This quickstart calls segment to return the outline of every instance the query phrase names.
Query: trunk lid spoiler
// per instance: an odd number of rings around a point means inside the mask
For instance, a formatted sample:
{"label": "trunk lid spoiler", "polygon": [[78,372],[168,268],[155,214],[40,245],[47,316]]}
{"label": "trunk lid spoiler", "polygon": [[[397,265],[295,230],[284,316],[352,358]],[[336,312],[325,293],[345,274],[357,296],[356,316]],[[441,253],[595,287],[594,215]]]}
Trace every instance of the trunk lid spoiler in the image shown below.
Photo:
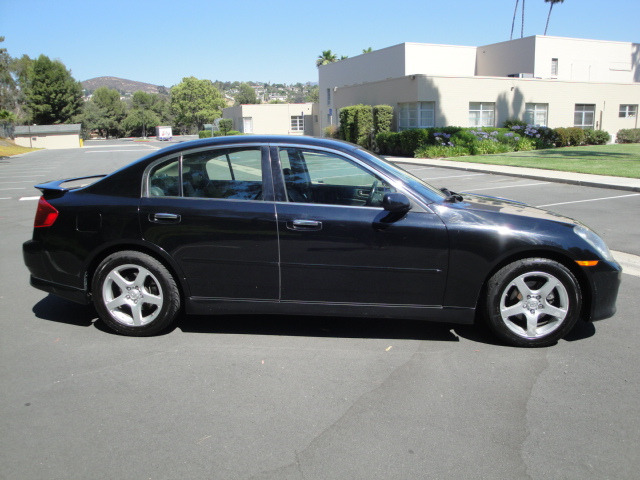
{"label": "trunk lid spoiler", "polygon": [[87,186],[95,182],[93,181],[85,181],[89,179],[100,179],[106,177],[106,175],[93,175],[91,176],[79,177],[53,181],[36,185],[33,187],[41,190],[45,198],[50,198],[63,196],[66,192]]}

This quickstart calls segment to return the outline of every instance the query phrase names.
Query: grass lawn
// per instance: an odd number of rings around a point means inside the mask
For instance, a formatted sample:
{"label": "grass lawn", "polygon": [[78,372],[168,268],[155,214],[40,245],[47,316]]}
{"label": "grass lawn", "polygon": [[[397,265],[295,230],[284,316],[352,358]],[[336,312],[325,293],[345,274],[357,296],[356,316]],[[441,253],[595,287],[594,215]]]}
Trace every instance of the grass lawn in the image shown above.
{"label": "grass lawn", "polygon": [[9,140],[4,139],[0,139],[0,158],[38,150],[41,150],[36,148],[31,148],[18,146]]}
{"label": "grass lawn", "polygon": [[640,178],[640,144],[613,144],[609,145],[555,148],[551,149],[478,156],[471,156],[448,158],[446,160],[537,168],[582,173],[617,176],[635,178]]}

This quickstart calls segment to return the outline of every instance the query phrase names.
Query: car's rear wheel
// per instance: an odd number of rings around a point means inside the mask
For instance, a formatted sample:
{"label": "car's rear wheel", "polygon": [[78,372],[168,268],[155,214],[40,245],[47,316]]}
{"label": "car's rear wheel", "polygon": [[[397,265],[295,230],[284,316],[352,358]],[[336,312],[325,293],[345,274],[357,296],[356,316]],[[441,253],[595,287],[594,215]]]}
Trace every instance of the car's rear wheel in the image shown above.
{"label": "car's rear wheel", "polygon": [[579,283],[571,271],[561,264],[552,260],[541,258],[529,258],[514,262],[500,269],[489,281],[487,291],[486,313],[490,328],[500,337],[511,345],[529,347],[547,346],[555,343],[572,329],[579,317],[582,299]]}
{"label": "car's rear wheel", "polygon": [[135,336],[147,336],[156,334],[174,324],[180,309],[180,293],[174,278],[164,266],[154,258],[144,253],[133,251],[125,251],[115,253],[105,258],[98,267],[93,278],[92,289],[94,305],[100,317],[107,325],[118,333]]}

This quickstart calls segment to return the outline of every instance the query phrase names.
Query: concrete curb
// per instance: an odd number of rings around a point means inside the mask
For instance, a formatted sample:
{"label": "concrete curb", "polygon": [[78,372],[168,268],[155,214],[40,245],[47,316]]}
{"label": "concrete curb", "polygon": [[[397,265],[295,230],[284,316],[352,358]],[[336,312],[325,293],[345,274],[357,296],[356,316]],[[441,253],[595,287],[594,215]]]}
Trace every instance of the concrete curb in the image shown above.
{"label": "concrete curb", "polygon": [[640,179],[635,179],[623,177],[606,176],[538,169],[522,167],[504,166],[481,164],[434,159],[418,159],[402,157],[385,157],[389,162],[438,167],[485,173],[488,173],[554,182],[600,188],[604,188],[627,191],[640,192]]}

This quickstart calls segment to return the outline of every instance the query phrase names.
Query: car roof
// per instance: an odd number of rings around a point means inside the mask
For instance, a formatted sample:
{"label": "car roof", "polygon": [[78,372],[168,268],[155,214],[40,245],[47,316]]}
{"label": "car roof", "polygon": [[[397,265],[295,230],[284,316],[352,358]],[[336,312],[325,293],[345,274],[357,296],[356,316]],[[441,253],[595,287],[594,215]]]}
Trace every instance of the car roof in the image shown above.
{"label": "car roof", "polygon": [[166,155],[177,151],[181,151],[186,149],[199,148],[211,146],[231,146],[237,144],[255,143],[266,144],[272,143],[277,144],[289,144],[305,146],[310,146],[330,148],[346,151],[352,151],[360,148],[359,146],[345,141],[332,139],[308,136],[280,135],[236,135],[232,136],[227,136],[201,139],[183,142],[165,148],[159,151],[155,152],[153,156]]}

